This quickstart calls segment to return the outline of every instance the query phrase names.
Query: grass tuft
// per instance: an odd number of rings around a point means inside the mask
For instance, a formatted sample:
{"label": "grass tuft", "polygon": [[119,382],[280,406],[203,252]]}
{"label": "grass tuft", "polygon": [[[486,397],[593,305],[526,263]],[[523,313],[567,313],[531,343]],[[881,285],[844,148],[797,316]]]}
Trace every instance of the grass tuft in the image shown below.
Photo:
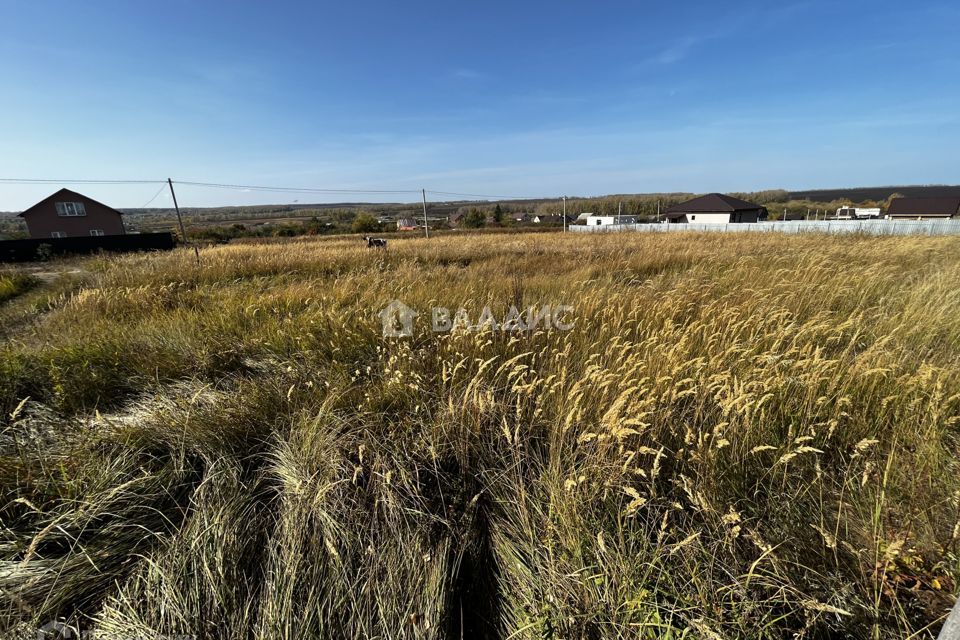
{"label": "grass tuft", "polygon": [[[0,352],[0,632],[23,631],[57,618],[112,639],[185,635],[207,638],[389,637],[394,638],[934,638],[960,583],[960,244],[953,238],[792,237],[761,234],[516,235],[393,241],[388,252],[369,252],[346,238],[204,249],[199,267],[190,252],[90,258],[84,278],[57,292],[31,282],[46,303],[23,306]],[[573,330],[430,332],[429,307],[466,308],[475,321],[485,304],[502,319],[511,306],[572,305]],[[412,339],[383,339],[377,312],[395,298],[422,312]]]}

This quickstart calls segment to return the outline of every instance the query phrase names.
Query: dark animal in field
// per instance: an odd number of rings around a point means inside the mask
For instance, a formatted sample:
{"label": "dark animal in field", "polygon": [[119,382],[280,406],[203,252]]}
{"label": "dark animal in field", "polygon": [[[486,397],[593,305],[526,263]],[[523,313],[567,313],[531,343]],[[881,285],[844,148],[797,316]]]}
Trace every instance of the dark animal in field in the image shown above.
{"label": "dark animal in field", "polygon": [[386,249],[387,244],[387,240],[383,238],[377,238],[366,236],[362,239],[366,240],[368,248],[373,248]]}

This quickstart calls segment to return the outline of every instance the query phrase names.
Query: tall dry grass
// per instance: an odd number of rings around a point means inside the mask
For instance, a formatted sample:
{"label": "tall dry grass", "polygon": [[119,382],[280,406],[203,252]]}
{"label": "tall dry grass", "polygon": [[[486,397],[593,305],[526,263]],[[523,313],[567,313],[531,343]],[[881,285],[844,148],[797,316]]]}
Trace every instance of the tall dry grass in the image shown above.
{"label": "tall dry grass", "polygon": [[[199,268],[187,252],[88,260],[86,284],[43,291],[43,302],[12,300],[32,316],[0,348],[0,480],[0,629],[29,629],[56,618],[114,639],[190,635],[200,638],[737,638],[933,638],[957,590],[960,486],[957,464],[960,406],[960,242],[944,238],[867,238],[704,235],[565,237],[553,234],[394,242],[384,254],[342,239],[206,249]],[[507,312],[508,307],[572,304],[576,326],[569,331],[431,333],[429,307]],[[412,339],[383,339],[377,311],[394,298],[424,313]]]}
{"label": "tall dry grass", "polygon": [[26,274],[17,272],[0,273],[0,304],[12,299],[26,292],[36,284],[36,279]]}

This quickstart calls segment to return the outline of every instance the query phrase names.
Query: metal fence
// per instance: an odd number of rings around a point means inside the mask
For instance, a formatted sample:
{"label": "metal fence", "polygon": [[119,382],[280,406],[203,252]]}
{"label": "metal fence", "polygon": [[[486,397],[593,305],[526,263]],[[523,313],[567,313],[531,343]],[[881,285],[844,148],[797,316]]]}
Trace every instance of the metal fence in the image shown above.
{"label": "metal fence", "polygon": [[792,234],[809,233],[888,235],[951,235],[960,234],[960,219],[946,219],[944,220],[858,220],[818,221],[774,221],[770,222],[713,224],[707,223],[665,223],[602,225],[589,226],[583,225],[570,225],[570,230],[577,232],[624,232],[629,231],[655,233],[667,232],[775,232]]}

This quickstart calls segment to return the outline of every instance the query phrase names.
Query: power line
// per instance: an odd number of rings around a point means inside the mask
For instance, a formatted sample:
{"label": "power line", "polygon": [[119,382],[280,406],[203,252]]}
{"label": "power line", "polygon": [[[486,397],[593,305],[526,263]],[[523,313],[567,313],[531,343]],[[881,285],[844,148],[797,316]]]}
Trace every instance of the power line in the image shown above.
{"label": "power line", "polygon": [[[211,183],[195,181],[174,181],[179,185],[236,190],[274,192],[305,193],[356,194],[419,194],[421,190],[411,189],[346,189],[272,186],[219,183]],[[0,183],[7,184],[149,184],[167,184],[167,180],[130,180],[108,179],[41,179],[19,178],[0,178]]]}
{"label": "power line", "polygon": [[151,204],[158,197],[166,190],[167,186],[162,184],[160,188],[154,196],[143,205],[139,208],[145,208]]}
{"label": "power line", "polygon": [[427,190],[427,193],[438,195],[477,198],[491,200],[528,200],[551,199],[551,198],[524,197],[499,195],[481,194],[475,194],[451,192]]}
{"label": "power line", "polygon": [[319,188],[279,187],[271,186],[253,185],[210,183],[178,180],[173,182],[182,185],[235,190],[276,192],[301,193],[338,194],[417,194],[420,190],[378,189],[341,189]]}
{"label": "power line", "polygon": [[37,179],[15,178],[0,178],[0,183],[11,184],[157,184],[166,183],[162,180],[102,180],[80,179]]}
{"label": "power line", "polygon": [[[422,190],[410,189],[353,189],[273,186],[223,183],[214,183],[184,180],[174,182],[186,186],[231,190],[276,193],[351,194],[363,195],[368,194],[420,194]],[[79,179],[42,179],[20,178],[0,178],[0,184],[80,184],[103,185],[149,184],[168,185],[166,180]],[[467,193],[429,190],[426,193],[440,196],[497,200],[539,200],[552,198]],[[154,201],[163,192],[163,187],[157,193],[144,207]]]}

